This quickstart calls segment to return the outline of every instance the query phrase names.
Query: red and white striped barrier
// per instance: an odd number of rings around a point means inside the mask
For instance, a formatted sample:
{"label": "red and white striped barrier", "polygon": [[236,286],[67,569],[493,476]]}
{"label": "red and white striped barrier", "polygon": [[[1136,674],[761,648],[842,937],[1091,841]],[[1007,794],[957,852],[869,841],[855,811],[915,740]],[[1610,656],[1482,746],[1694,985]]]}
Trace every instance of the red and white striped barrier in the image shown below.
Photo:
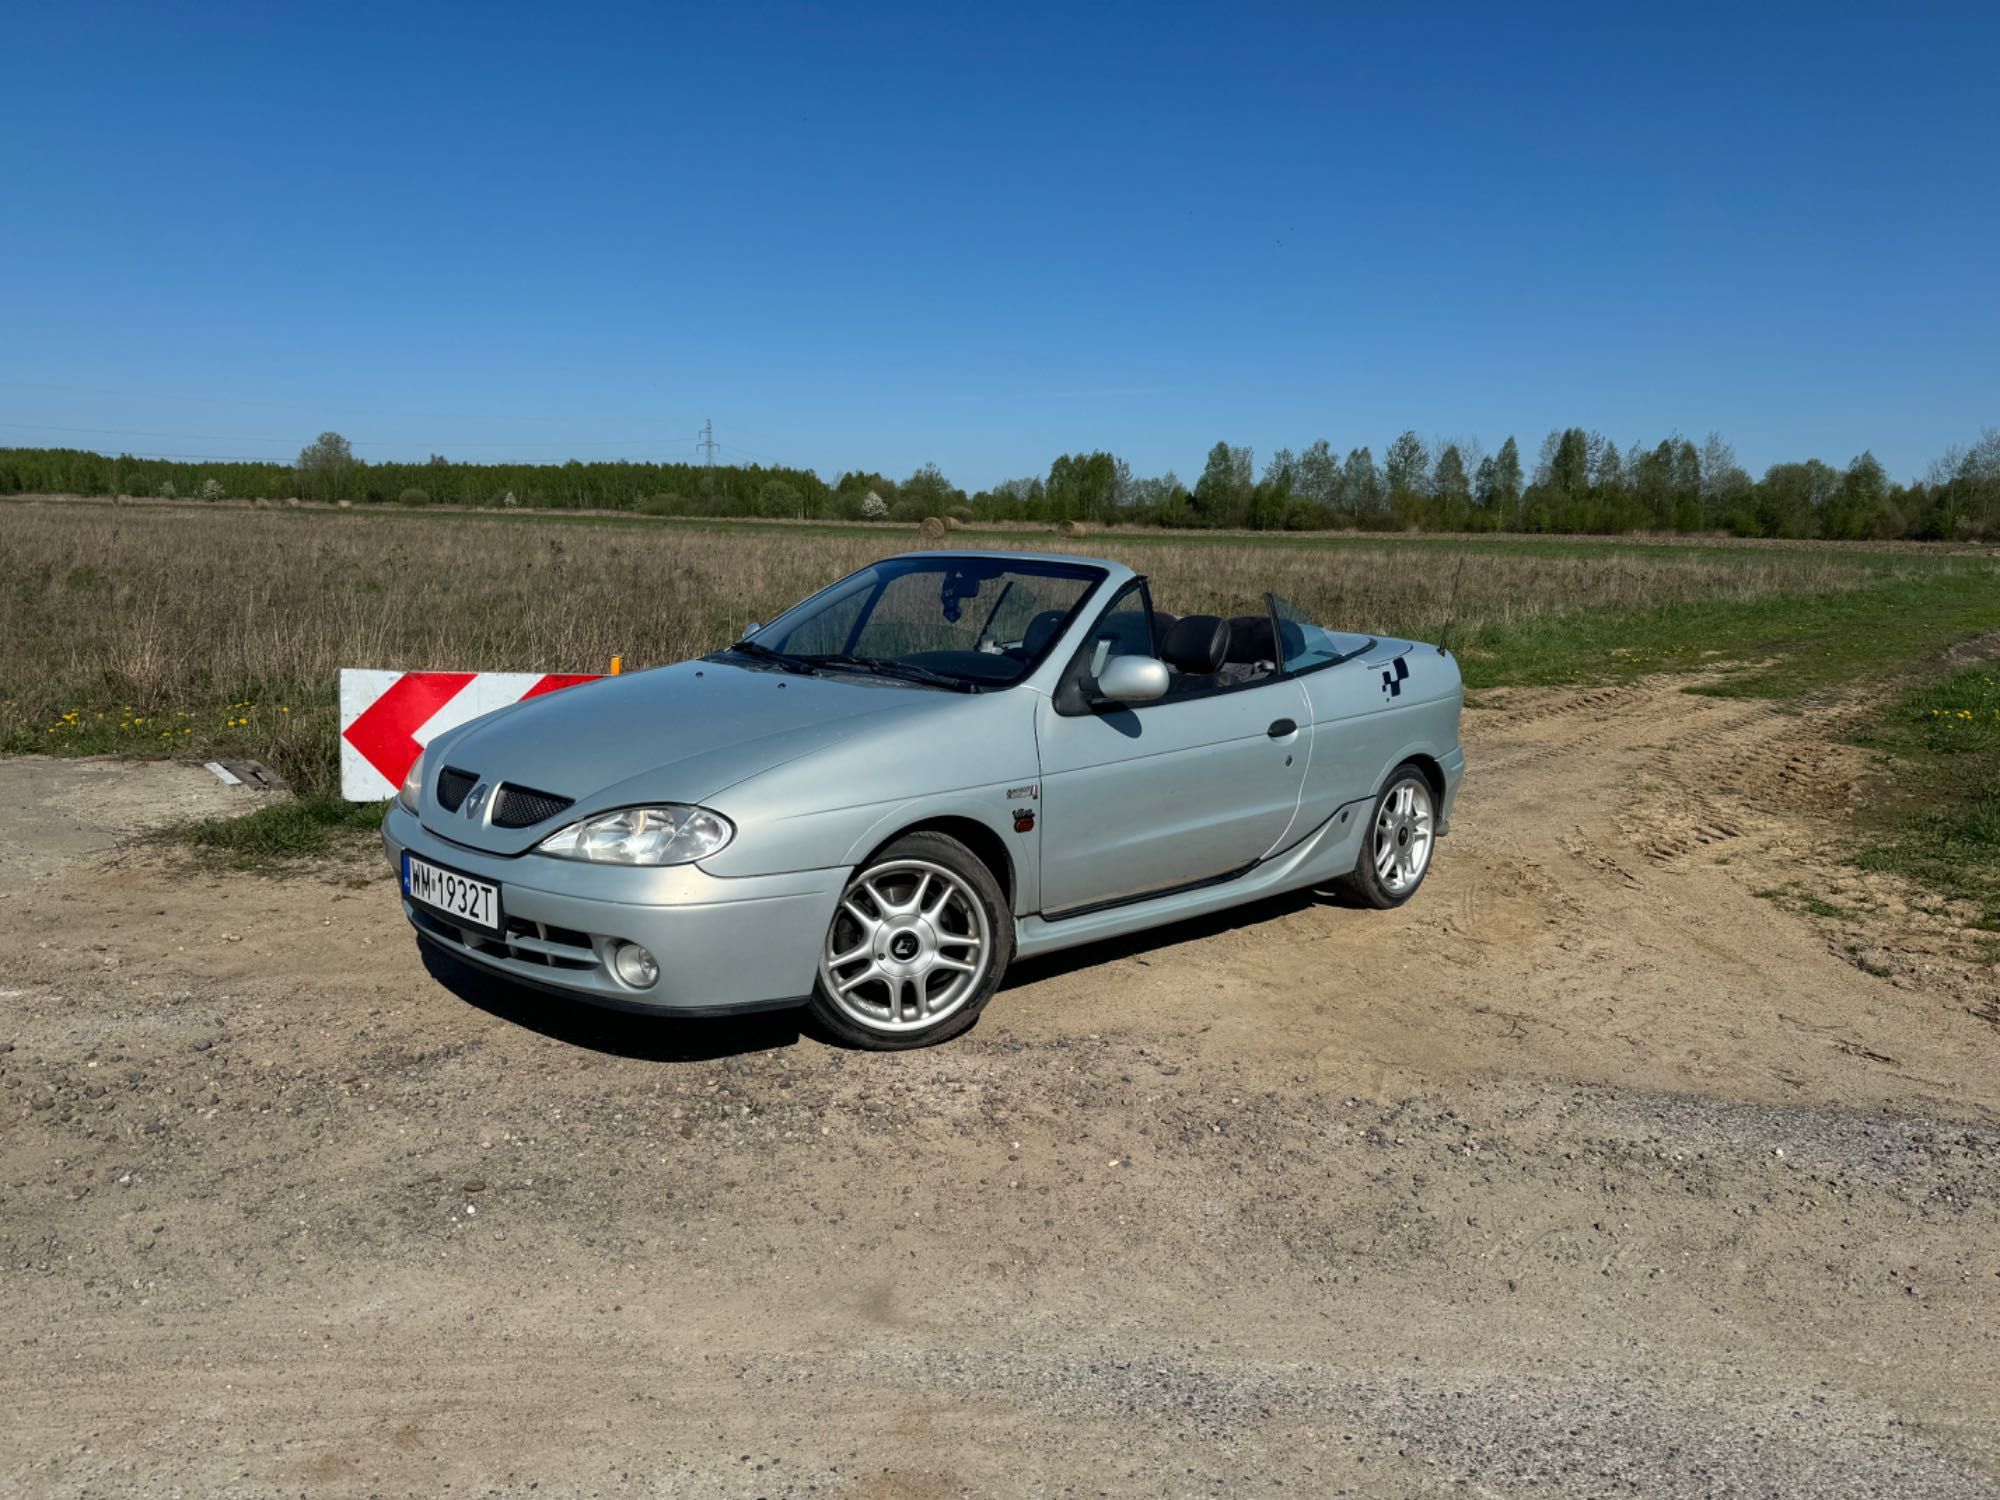
{"label": "red and white striped barrier", "polygon": [[513,703],[598,678],[599,674],[400,672],[390,670],[342,669],[339,676],[341,789],[344,800],[375,801],[394,796],[415,759],[432,738],[471,719]]}

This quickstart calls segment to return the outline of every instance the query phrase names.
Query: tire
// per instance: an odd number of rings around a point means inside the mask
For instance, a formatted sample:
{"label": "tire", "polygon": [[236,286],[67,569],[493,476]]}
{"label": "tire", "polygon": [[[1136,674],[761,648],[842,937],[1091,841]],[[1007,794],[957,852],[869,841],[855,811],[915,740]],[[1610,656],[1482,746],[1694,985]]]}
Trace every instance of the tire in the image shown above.
{"label": "tire", "polygon": [[1420,887],[1434,858],[1436,831],[1436,793],[1428,777],[1417,765],[1407,762],[1397,767],[1374,803],[1354,871],[1334,883],[1337,892],[1354,904],[1383,911],[1407,902]]}
{"label": "tire", "polygon": [[847,1044],[875,1050],[901,1050],[937,1044],[969,1029],[998,987],[1015,949],[1014,922],[995,875],[961,842],[938,832],[920,832],[900,837],[870,857],[849,880],[826,934],[810,1009],[824,1029]]}

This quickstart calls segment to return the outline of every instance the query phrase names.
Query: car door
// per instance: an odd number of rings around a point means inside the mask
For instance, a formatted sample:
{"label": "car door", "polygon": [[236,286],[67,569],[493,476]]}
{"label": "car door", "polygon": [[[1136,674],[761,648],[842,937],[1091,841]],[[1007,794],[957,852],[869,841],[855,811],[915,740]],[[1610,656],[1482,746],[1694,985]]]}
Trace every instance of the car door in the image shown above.
{"label": "car door", "polygon": [[1122,590],[1096,622],[1064,681],[1073,689],[1039,701],[1037,731],[1041,765],[1042,912],[1051,915],[1145,895],[1232,873],[1254,863],[1280,844],[1296,812],[1310,748],[1310,718],[1303,690],[1288,679],[1117,708],[1092,708],[1077,684],[1087,685],[1113,654],[1154,654],[1150,605],[1141,580]]}

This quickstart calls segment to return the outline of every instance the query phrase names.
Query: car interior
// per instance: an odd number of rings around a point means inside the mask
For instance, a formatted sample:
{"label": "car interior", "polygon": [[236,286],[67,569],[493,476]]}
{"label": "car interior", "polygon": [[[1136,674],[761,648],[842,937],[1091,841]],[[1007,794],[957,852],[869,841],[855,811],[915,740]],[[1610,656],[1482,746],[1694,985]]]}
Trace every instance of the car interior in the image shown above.
{"label": "car interior", "polygon": [[[1282,658],[1270,615],[1191,615],[1178,618],[1155,611],[1158,654],[1174,676],[1169,698],[1254,685],[1279,675]],[[1287,622],[1287,637],[1298,629]]]}
{"label": "car interior", "polygon": [[[1154,655],[1168,666],[1171,686],[1163,702],[1254,685],[1278,676],[1282,659],[1271,614],[1249,614],[1226,617],[1208,614],[1179,616],[1153,608],[1150,632],[1144,610],[1120,608],[1109,612],[1094,629],[1092,657],[1086,665],[1094,674],[1114,655]],[[1065,619],[1061,611],[1046,611],[1031,619],[1019,648],[1022,660],[1031,660],[1042,651]],[[1284,643],[1295,655],[1304,638],[1296,623],[1285,621]]]}

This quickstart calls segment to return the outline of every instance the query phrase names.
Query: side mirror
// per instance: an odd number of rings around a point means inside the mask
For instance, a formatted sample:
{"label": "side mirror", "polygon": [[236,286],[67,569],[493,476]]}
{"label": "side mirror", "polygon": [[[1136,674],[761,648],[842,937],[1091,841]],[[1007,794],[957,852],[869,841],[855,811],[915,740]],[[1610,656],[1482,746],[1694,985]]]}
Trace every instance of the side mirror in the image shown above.
{"label": "side mirror", "polygon": [[1170,673],[1164,663],[1152,657],[1120,656],[1110,661],[1097,678],[1097,692],[1100,697],[1116,703],[1129,704],[1152,702],[1164,696],[1170,687]]}
{"label": "side mirror", "polygon": [[764,622],[752,620],[744,628],[737,639],[743,640],[749,640],[764,628]]}

